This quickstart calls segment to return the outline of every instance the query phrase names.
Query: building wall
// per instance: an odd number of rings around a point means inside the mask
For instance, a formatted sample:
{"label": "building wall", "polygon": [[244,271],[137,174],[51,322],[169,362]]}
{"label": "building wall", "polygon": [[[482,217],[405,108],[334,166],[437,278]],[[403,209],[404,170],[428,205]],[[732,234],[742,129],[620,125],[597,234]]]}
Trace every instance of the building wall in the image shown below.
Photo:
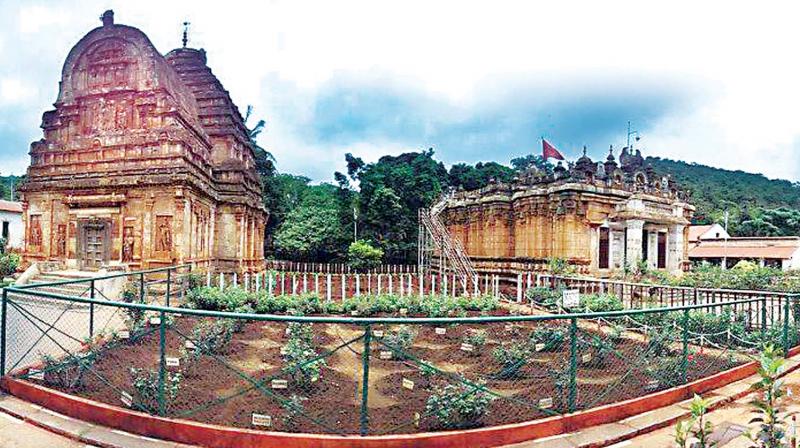
{"label": "building wall", "polygon": [[7,221],[9,224],[9,237],[7,243],[8,247],[19,249],[23,248],[23,243],[24,229],[22,221],[22,214],[20,213],[4,211],[0,211],[0,224]]}

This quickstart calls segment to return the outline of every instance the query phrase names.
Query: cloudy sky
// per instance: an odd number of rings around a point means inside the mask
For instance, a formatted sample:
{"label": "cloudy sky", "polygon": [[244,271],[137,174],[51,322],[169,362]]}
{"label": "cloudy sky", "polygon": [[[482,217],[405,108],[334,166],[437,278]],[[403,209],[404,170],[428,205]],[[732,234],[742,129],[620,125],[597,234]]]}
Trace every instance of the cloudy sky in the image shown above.
{"label": "cloudy sky", "polygon": [[25,172],[29,142],[41,138],[40,118],[56,98],[61,67],[69,50],[86,32],[100,24],[98,18],[104,9],[114,8],[117,22],[142,28],[162,54],[180,45],[181,21],[191,21],[190,46],[206,48],[209,64],[242,110],[250,103],[268,126],[259,143],[274,152],[280,171],[305,174],[316,180],[331,180],[334,169],[344,170],[344,153],[351,152],[371,162],[384,154],[433,147],[445,163],[508,159],[540,150],[539,136],[544,135],[570,158],[577,157],[584,143],[595,158],[624,145],[627,120],[641,133],[644,153],[800,181],[800,72],[798,10],[788,2],[750,3],[751,9],[730,2],[504,1],[364,1],[272,2],[84,1],[78,2],[0,0],[0,174]]}

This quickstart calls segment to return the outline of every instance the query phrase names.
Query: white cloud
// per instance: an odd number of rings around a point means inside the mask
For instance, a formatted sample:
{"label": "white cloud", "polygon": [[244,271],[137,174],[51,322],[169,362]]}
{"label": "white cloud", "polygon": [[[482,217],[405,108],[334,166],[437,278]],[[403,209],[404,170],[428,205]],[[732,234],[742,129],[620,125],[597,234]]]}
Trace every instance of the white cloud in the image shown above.
{"label": "white cloud", "polygon": [[[180,22],[191,21],[190,45],[207,49],[209,64],[243,110],[250,103],[269,123],[265,138],[282,168],[300,172],[333,172],[327,164],[343,165],[341,153],[350,149],[310,142],[303,126],[313,104],[300,105],[292,111],[281,110],[272,99],[285,93],[265,90],[265,79],[275,78],[296,87],[303,96],[311,98],[327,81],[341,73],[379,74],[469,107],[485,79],[536,76],[558,79],[596,73],[659,75],[704,80],[698,87],[715,91],[693,109],[664,117],[643,135],[649,153],[800,180],[800,125],[795,108],[800,102],[800,59],[793,57],[800,30],[795,23],[800,7],[789,0],[754,5],[719,1],[700,2],[685,0],[662,3],[634,1],[487,2],[410,0],[392,3],[362,0],[245,2],[227,6],[211,1],[156,2],[152,1],[93,0],[68,9],[58,2],[41,2],[28,6],[0,5],[0,41],[4,41],[0,79],[30,80],[36,88],[34,95],[21,98],[36,109],[29,117],[12,117],[18,126],[37,134],[40,116],[53,100],[62,62],[72,44],[100,22],[96,19],[108,6],[115,10],[117,23],[129,24],[144,30],[162,53],[180,44]],[[401,148],[394,141],[378,141],[353,144],[366,154]],[[602,90],[605,86],[588,84],[580,87]],[[533,140],[544,130],[532,128]],[[619,124],[622,141],[625,123]]]}
{"label": "white cloud", "polygon": [[17,78],[2,78],[0,81],[0,106],[16,104],[20,104],[32,98],[35,94],[35,90],[29,83]]}

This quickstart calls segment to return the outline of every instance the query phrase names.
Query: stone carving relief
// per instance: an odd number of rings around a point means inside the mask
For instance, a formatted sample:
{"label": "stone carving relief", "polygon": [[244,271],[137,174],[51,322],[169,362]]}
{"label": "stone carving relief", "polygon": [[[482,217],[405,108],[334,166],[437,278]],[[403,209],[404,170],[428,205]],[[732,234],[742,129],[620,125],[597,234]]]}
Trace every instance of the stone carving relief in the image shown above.
{"label": "stone carving relief", "polygon": [[123,262],[131,262],[134,260],[135,240],[133,233],[133,227],[129,226],[125,226],[123,230],[123,236],[122,259]]}
{"label": "stone carving relief", "polygon": [[171,252],[172,244],[172,216],[157,216],[156,220],[155,239],[155,252],[167,253]]}
{"label": "stone carving relief", "polygon": [[56,240],[56,252],[57,256],[61,256],[62,257],[66,255],[66,245],[67,241],[66,232],[66,224],[59,224],[57,229]]}
{"label": "stone carving relief", "polygon": [[39,215],[31,215],[30,218],[30,233],[29,237],[30,239],[29,246],[40,247],[42,243],[41,216]]}

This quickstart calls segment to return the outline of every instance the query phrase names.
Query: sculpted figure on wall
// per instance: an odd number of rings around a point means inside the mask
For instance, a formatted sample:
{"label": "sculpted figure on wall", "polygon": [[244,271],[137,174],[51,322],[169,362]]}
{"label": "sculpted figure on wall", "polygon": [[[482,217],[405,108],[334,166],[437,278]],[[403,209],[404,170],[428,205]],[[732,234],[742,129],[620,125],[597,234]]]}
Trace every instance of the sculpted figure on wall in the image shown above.
{"label": "sculpted figure on wall", "polygon": [[42,234],[40,220],[40,215],[32,215],[30,218],[30,245],[33,246],[40,247],[42,242]]}
{"label": "sculpted figure on wall", "polygon": [[56,252],[58,256],[66,256],[66,224],[59,224],[58,226],[56,238]]}
{"label": "sculpted figure on wall", "polygon": [[123,233],[123,253],[122,251],[123,258],[123,262],[132,262],[134,258],[134,246],[135,242],[133,234],[133,227],[125,227]]}
{"label": "sculpted figure on wall", "polygon": [[171,217],[172,216],[157,216],[156,235],[156,240],[155,252],[170,252],[172,247]]}

